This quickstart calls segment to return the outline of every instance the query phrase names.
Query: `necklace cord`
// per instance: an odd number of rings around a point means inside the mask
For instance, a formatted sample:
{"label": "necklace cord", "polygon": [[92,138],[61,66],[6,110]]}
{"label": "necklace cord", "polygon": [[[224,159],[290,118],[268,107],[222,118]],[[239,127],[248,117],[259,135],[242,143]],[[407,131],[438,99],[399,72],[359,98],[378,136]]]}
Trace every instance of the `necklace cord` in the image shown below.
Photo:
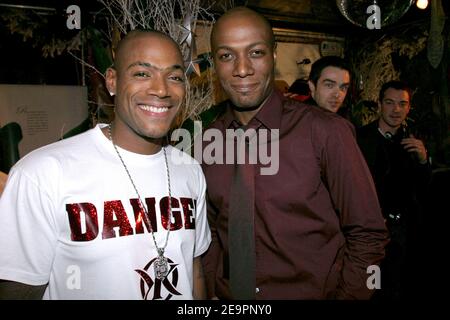
{"label": "necklace cord", "polygon": [[148,217],[148,211],[145,206],[135,184],[127,167],[113,139],[112,134],[112,122],[108,126],[108,132],[109,138],[123,166],[134,189],[137,195],[139,200],[139,204],[144,211],[145,218],[148,225],[150,229],[153,241],[159,257],[163,257],[166,248],[168,243],[169,236],[171,229],[172,212],[171,201],[171,194],[170,175],[168,162],[166,150],[166,146],[162,146],[165,160],[166,171],[167,177],[168,191],[169,195],[168,200],[169,215],[168,230],[166,235],[165,242],[163,247],[158,247],[154,232]]}

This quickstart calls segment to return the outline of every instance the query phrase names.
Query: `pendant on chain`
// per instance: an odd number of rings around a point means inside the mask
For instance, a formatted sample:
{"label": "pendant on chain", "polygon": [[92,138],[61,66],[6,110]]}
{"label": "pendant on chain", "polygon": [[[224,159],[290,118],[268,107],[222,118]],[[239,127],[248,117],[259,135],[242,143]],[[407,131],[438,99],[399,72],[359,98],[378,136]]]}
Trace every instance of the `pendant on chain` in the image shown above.
{"label": "pendant on chain", "polygon": [[161,254],[160,253],[154,262],[155,277],[160,280],[164,280],[168,274],[169,272],[169,266],[167,258],[165,257]]}

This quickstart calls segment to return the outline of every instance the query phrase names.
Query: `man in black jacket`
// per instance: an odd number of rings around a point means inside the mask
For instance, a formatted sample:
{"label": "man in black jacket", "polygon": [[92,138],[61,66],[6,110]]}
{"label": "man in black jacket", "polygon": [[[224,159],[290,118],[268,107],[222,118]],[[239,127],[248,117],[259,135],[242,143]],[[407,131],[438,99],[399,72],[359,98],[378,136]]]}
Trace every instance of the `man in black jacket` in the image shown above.
{"label": "man in black jacket", "polygon": [[411,90],[403,83],[399,81],[389,81],[382,86],[379,96],[380,115],[379,119],[359,129],[357,134],[359,146],[365,157],[372,174],[376,187],[380,203],[387,226],[390,232],[391,240],[386,249],[386,257],[381,266],[381,290],[375,294],[373,298],[392,300],[404,298],[409,295],[417,293],[417,273],[419,248],[420,242],[418,230],[420,225],[420,196],[424,195],[431,176],[431,167],[428,161],[427,152],[423,142],[413,136],[405,125],[405,120],[410,110]]}

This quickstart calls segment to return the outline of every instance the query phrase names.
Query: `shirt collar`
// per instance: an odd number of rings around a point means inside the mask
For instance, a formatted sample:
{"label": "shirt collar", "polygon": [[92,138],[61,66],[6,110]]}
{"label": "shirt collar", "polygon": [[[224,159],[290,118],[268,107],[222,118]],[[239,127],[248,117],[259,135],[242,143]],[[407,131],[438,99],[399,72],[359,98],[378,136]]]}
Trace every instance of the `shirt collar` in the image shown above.
{"label": "shirt collar", "polygon": [[[284,98],[281,93],[274,89],[257,114],[251,120],[248,125],[248,127],[259,128],[261,125],[268,129],[279,129],[281,123],[283,102]],[[231,101],[227,101],[227,108],[223,118],[223,122],[224,128],[239,128],[239,123],[235,118],[232,111]]]}

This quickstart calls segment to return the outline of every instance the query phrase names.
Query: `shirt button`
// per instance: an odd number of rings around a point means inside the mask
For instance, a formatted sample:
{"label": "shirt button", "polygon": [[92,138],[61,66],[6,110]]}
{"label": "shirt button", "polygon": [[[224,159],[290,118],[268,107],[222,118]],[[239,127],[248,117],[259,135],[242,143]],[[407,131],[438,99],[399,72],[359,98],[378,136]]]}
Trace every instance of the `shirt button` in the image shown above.
{"label": "shirt button", "polygon": [[260,291],[260,289],[258,288],[255,289],[256,294],[258,294]]}

